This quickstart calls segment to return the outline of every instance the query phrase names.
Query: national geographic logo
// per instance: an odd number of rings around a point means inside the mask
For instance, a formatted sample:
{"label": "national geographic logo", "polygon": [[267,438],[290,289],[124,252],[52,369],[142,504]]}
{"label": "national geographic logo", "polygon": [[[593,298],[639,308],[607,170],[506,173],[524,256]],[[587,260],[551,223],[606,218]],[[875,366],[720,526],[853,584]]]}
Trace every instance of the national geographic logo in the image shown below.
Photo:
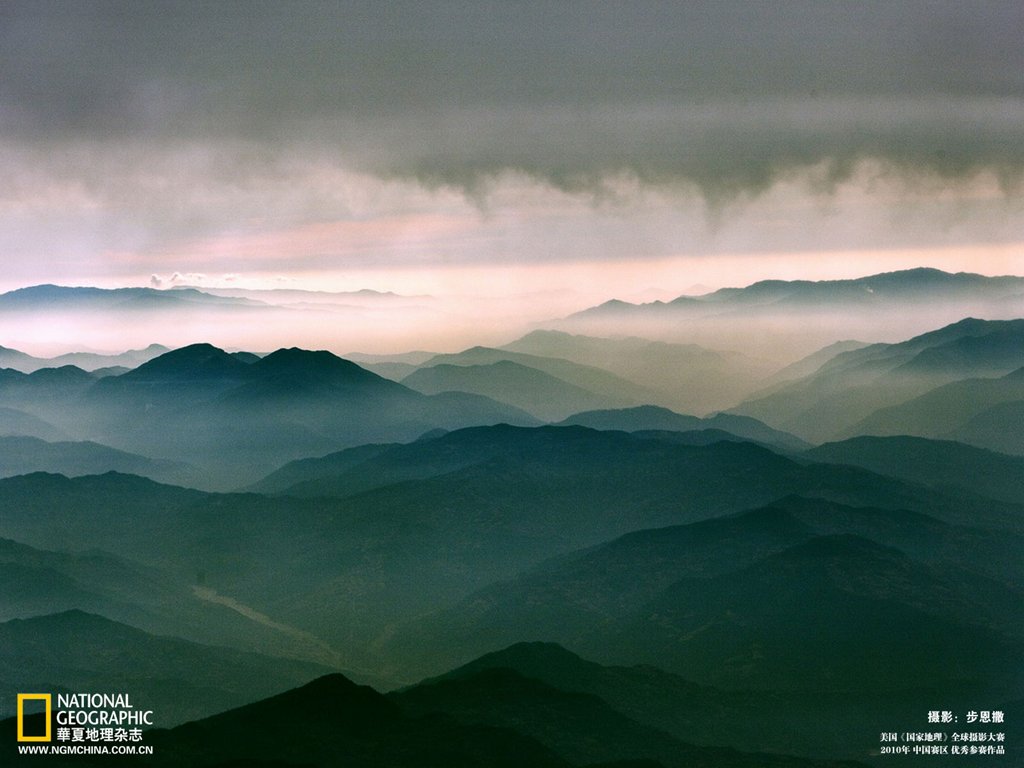
{"label": "national geographic logo", "polygon": [[[52,731],[52,696],[48,693],[18,693],[17,698],[17,742],[50,742]],[[25,734],[25,701],[42,701],[45,706],[45,715],[44,719],[45,727],[44,734]]]}
{"label": "national geographic logo", "polygon": [[[49,693],[18,693],[17,698],[17,742],[138,742],[142,740],[142,728],[154,726],[153,711],[135,707],[126,693],[56,693],[56,709],[54,705],[54,695]],[[43,709],[42,718],[38,715]]]}

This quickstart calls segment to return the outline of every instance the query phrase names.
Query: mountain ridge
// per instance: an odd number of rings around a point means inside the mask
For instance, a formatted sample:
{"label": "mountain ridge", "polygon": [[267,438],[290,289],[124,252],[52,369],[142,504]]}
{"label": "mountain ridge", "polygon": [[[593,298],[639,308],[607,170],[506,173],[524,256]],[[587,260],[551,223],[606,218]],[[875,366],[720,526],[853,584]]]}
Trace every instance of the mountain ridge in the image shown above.
{"label": "mountain ridge", "polygon": [[887,295],[902,297],[940,288],[954,293],[980,287],[1000,289],[1000,296],[1012,292],[1024,292],[1024,278],[1012,275],[988,276],[966,272],[952,273],[933,268],[919,267],[853,278],[814,281],[810,280],[761,280],[744,287],[731,287],[696,296],[682,296],[667,302],[658,301],[646,304],[635,304],[617,299],[609,300],[598,306],[578,312],[569,317],[578,317],[601,310],[627,311],[646,308],[665,310],[678,307],[697,308],[708,305],[725,305],[739,303],[776,304],[786,301],[834,301],[841,298],[855,298],[868,303],[875,302]]}

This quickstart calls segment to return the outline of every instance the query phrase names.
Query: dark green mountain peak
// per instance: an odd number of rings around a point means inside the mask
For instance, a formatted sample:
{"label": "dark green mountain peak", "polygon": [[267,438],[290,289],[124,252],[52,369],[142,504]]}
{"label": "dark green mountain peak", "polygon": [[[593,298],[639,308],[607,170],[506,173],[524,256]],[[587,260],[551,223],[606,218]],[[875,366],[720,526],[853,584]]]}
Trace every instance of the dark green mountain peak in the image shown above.
{"label": "dark green mountain peak", "polygon": [[232,378],[243,379],[249,374],[250,366],[221,349],[207,343],[199,343],[177,349],[162,355],[142,365],[119,378],[127,380],[149,382]]}
{"label": "dark green mountain peak", "polygon": [[356,364],[324,350],[311,351],[293,347],[280,349],[252,364],[252,369],[260,375],[284,375],[309,377],[322,376],[336,379],[346,377],[356,380],[368,380],[380,378]]}
{"label": "dark green mountain peak", "polygon": [[32,382],[42,384],[85,384],[91,382],[95,379],[94,375],[73,365],[65,365],[55,368],[42,368],[30,374],[29,377]]}
{"label": "dark green mountain peak", "polygon": [[693,430],[701,428],[702,420],[694,416],[677,413],[666,408],[652,405],[642,405],[628,408],[614,409],[598,409],[579,412],[562,421],[557,425],[576,425],[599,429],[615,429],[625,431],[631,431],[665,429]]}
{"label": "dark green mountain peak", "polygon": [[[87,631],[93,629],[99,629],[114,628],[123,629],[124,626],[98,615],[78,609],[67,610],[42,616],[25,619],[11,619],[6,625],[12,628],[22,625],[31,627],[42,635],[61,628],[72,627],[79,631]],[[140,631],[132,629],[131,631],[144,634]]]}
{"label": "dark green mountain peak", "polygon": [[506,668],[519,671],[524,674],[529,674],[530,669],[541,668],[552,672],[559,669],[582,667],[597,667],[595,663],[586,661],[561,645],[553,642],[534,641],[516,643],[504,649],[489,653],[449,673],[445,677],[458,677],[481,669],[496,668]]}
{"label": "dark green mountain peak", "polygon": [[271,698],[268,702],[284,703],[291,699],[300,699],[308,706],[315,706],[318,702],[327,705],[336,704],[340,701],[364,698],[377,699],[377,694],[367,686],[358,685],[341,673],[332,673],[320,677],[298,688]]}
{"label": "dark green mountain peak", "polygon": [[304,685],[277,695],[207,719],[196,724],[210,727],[214,732],[220,724],[244,724],[248,727],[265,727],[286,730],[289,723],[304,722],[334,728],[347,732],[359,729],[361,725],[379,728],[397,717],[397,707],[370,687],[358,685],[340,673],[332,673],[318,678]]}
{"label": "dark green mountain peak", "polygon": [[202,498],[205,494],[199,491],[161,484],[141,476],[119,472],[110,471],[105,473],[69,478],[65,475],[46,472],[37,472],[0,479],[0,485],[5,492],[32,497],[45,496],[51,494],[67,494],[106,495],[110,498],[128,498],[134,495],[148,498],[149,494],[165,491],[171,495],[182,498]]}
{"label": "dark green mountain peak", "polygon": [[999,332],[1004,333],[1024,333],[1024,319],[1014,320],[987,320],[971,317],[967,317],[958,321],[929,332],[924,333],[890,347],[895,350],[933,347],[945,343],[973,337],[980,337]]}
{"label": "dark green mountain peak", "polygon": [[339,357],[328,351],[311,351],[293,347],[276,351],[258,361],[246,365],[253,378],[228,396],[238,401],[289,398],[297,396],[332,397],[342,393],[364,393],[372,396],[386,393],[409,394],[407,389],[401,385],[381,377],[348,360]]}

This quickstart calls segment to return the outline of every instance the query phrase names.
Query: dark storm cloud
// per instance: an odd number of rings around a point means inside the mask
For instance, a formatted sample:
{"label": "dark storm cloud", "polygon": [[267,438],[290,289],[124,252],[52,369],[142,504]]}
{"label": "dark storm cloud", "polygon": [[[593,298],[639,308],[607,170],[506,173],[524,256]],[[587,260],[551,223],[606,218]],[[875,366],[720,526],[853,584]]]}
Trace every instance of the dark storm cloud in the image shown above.
{"label": "dark storm cloud", "polygon": [[762,189],[790,170],[820,164],[826,181],[843,178],[860,158],[876,158],[908,173],[936,173],[953,180],[987,168],[1011,186],[1024,168],[1024,9],[1020,2],[915,2],[495,3],[169,3],[7,2],[0,9],[0,139],[44,147],[65,142],[144,142],[154,150],[172,142],[245,142],[270,156],[284,148],[310,147],[353,169],[471,188],[506,169],[520,170],[564,188],[597,188],[608,175],[626,173],[659,185],[692,181],[712,195]]}

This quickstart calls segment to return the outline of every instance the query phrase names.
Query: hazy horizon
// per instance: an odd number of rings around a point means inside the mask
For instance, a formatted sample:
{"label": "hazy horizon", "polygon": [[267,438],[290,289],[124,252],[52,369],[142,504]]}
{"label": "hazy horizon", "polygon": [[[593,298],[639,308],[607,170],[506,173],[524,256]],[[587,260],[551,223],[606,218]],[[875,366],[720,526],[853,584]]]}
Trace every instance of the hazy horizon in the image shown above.
{"label": "hazy horizon", "polygon": [[[207,342],[222,348],[263,353],[286,347],[328,350],[336,354],[392,355],[419,350],[449,354],[474,346],[496,347],[511,343],[534,330],[555,330],[577,335],[611,338],[634,337],[700,346],[725,354],[743,354],[767,370],[778,369],[837,341],[895,342],[971,317],[996,320],[1017,318],[1024,310],[1024,293],[1018,285],[982,279],[985,288],[961,286],[956,294],[947,295],[943,287],[928,284],[932,275],[955,281],[958,276],[919,269],[857,278],[896,276],[912,283],[895,289],[899,295],[877,295],[869,312],[857,297],[794,298],[788,304],[733,302],[707,286],[697,286],[689,293],[698,303],[665,303],[685,295],[668,290],[663,298],[646,293],[620,308],[602,306],[612,298],[622,301],[625,294],[606,296],[553,290],[521,296],[403,294],[368,290],[347,293],[295,287],[263,289],[187,285],[184,280],[140,287],[181,298],[171,304],[117,300],[119,294],[103,293],[98,302],[80,304],[74,290],[5,306],[0,313],[0,328],[5,346],[40,357],[84,351],[112,354],[159,344],[172,348]],[[783,282],[812,289],[818,281]],[[977,273],[959,273],[959,278],[974,279]],[[861,296],[870,296],[874,289],[864,286]],[[208,297],[199,302],[195,290]]]}

